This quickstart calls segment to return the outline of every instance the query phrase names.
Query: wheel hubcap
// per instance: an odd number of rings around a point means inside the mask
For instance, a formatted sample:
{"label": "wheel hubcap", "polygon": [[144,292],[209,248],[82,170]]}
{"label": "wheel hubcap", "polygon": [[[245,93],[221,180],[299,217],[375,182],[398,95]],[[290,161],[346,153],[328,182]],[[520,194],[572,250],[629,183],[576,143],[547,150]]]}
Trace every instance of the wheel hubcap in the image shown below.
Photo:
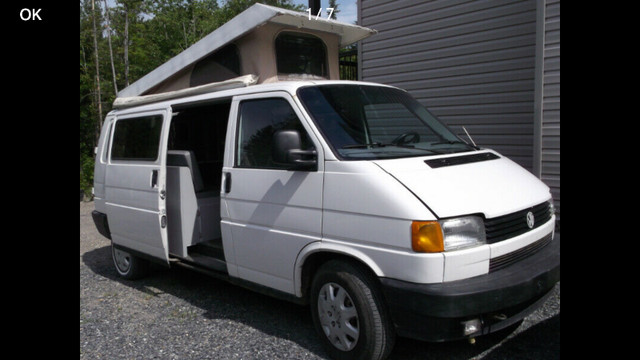
{"label": "wheel hubcap", "polygon": [[126,273],[129,269],[131,265],[131,262],[130,255],[126,252],[113,248],[113,255],[115,263],[117,267],[122,273]]}
{"label": "wheel hubcap", "polygon": [[318,298],[318,309],[320,324],[325,334],[333,345],[337,348],[343,351],[348,351],[352,349],[356,346],[359,335],[359,325],[357,313],[355,306],[346,290],[339,285],[334,283],[327,283],[321,289]]}

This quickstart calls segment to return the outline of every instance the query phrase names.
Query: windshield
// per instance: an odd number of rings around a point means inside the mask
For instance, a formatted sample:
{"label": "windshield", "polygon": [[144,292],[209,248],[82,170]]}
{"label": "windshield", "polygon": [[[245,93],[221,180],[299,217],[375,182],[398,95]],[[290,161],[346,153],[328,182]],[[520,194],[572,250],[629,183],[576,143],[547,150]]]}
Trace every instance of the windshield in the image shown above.
{"label": "windshield", "polygon": [[331,146],[340,158],[347,160],[379,159],[429,155],[473,150],[474,148],[463,141],[407,93],[399,89],[367,85],[340,84],[303,87],[298,90],[298,96]]}

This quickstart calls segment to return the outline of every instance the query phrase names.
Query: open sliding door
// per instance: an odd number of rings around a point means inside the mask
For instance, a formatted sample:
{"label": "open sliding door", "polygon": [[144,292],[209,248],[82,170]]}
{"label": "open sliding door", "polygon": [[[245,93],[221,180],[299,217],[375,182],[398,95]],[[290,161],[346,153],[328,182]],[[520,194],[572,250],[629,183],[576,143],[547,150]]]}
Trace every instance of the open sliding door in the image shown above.
{"label": "open sliding door", "polygon": [[107,215],[114,245],[159,259],[168,263],[168,250],[166,204],[166,157],[167,137],[171,113],[169,109],[165,109],[118,116],[115,121],[106,171],[105,202]]}

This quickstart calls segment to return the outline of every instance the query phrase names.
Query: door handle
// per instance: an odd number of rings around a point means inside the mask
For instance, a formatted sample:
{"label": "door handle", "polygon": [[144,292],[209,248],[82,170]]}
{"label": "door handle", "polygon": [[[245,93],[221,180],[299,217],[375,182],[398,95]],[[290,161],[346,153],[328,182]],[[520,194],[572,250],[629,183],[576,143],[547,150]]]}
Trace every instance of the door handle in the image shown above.
{"label": "door handle", "polygon": [[150,180],[150,184],[151,188],[156,188],[158,184],[158,170],[154,169],[151,174]]}
{"label": "door handle", "polygon": [[227,172],[224,172],[223,175],[224,189],[224,193],[229,193],[231,190],[231,183],[232,185],[231,178],[231,173]]}

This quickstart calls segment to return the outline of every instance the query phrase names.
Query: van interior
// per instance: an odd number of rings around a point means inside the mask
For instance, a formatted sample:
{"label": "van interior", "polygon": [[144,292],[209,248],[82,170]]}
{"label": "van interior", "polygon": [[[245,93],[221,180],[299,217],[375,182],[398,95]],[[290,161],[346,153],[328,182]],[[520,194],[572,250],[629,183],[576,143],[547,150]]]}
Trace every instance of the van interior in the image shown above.
{"label": "van interior", "polygon": [[225,140],[231,99],[221,101],[174,106],[168,140],[167,167],[167,222],[169,251],[170,255],[180,258],[200,267],[226,273],[226,266],[222,243],[220,224],[220,194]]}

